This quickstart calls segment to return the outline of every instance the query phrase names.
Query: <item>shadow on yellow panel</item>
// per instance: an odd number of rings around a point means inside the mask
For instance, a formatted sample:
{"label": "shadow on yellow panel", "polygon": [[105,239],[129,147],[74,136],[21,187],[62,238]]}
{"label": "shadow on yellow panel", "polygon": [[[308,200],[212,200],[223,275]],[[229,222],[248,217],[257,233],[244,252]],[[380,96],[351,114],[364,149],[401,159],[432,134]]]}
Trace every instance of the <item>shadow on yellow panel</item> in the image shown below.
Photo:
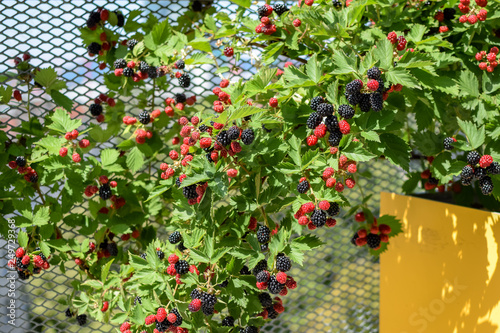
{"label": "shadow on yellow panel", "polygon": [[500,214],[488,212],[411,197],[382,193],[381,200],[381,214],[396,215],[404,225],[404,233],[391,240],[388,251],[381,256],[380,309],[380,333],[500,333]]}

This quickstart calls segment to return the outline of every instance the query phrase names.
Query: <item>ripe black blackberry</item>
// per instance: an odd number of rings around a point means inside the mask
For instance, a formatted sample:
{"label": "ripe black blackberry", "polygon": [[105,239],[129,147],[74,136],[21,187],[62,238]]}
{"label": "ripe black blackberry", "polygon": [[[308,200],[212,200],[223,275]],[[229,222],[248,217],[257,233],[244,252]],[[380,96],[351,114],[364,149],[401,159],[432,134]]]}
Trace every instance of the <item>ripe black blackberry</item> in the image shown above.
{"label": "ripe black blackberry", "polygon": [[128,67],[127,67],[123,69],[123,75],[126,77],[132,77],[134,74],[134,70]]}
{"label": "ripe black blackberry", "polygon": [[171,244],[175,244],[179,243],[182,239],[182,237],[179,231],[174,231],[169,237],[169,241]]}
{"label": "ripe black blackberry", "polygon": [[278,316],[279,315],[277,311],[275,310],[273,306],[271,306],[265,309],[268,311],[268,318],[271,319],[276,319]]}
{"label": "ripe black blackberry", "polygon": [[356,241],[359,237],[358,233],[356,231],[355,233],[351,238],[350,242],[354,245],[358,245],[356,243]]}
{"label": "ripe black blackberry", "polygon": [[30,276],[29,271],[25,270],[27,271],[22,270],[18,270],[18,272],[17,270],[18,276],[20,280],[28,280]]}
{"label": "ripe black blackberry", "polygon": [[456,11],[455,8],[445,8],[443,11],[445,21],[446,20],[453,20],[455,16]]}
{"label": "ripe black blackberry", "polygon": [[259,300],[263,308],[266,308],[272,306],[273,302],[272,298],[269,293],[265,292],[258,294],[258,296]]}
{"label": "ripe black blackberry", "polygon": [[131,39],[127,41],[127,46],[129,49],[129,50],[133,51],[134,47],[138,44],[138,41],[135,39]]}
{"label": "ripe black blackberry", "polygon": [[136,296],[134,300],[134,305],[138,304],[136,303],[142,304],[142,298],[140,296]]}
{"label": "ripe black blackberry", "polygon": [[33,274],[39,274],[41,272],[41,268],[37,267],[34,267],[33,270]]}
{"label": "ripe black blackberry", "polygon": [[215,306],[216,302],[217,302],[217,298],[215,295],[204,292],[203,292],[201,296],[200,297],[201,302],[204,304],[210,305],[211,306]]}
{"label": "ripe black blackberry", "polygon": [[181,69],[181,70],[185,68],[185,62],[182,60],[178,60],[175,64],[177,68],[177,69]]}
{"label": "ripe black blackberry", "polygon": [[481,155],[476,151],[470,151],[467,155],[467,162],[472,166],[474,166],[478,164],[481,157]]}
{"label": "ripe black blackberry", "polygon": [[494,175],[500,174],[500,163],[499,163],[495,161],[486,168],[486,169],[489,174]]}
{"label": "ripe black blackberry", "polygon": [[379,86],[376,91],[377,92],[382,94],[386,89],[385,90],[385,85],[383,80],[382,79],[378,79]]}
{"label": "ripe black blackberry", "polygon": [[107,183],[102,185],[101,186],[99,189],[99,195],[103,200],[107,200],[112,196],[112,192],[109,184]]}
{"label": "ripe black blackberry", "polygon": [[89,106],[89,110],[92,115],[93,116],[97,117],[98,116],[101,114],[102,114],[103,109],[101,105],[99,104],[92,104]]}
{"label": "ripe black blackberry", "polygon": [[338,114],[344,118],[346,119],[350,119],[354,116],[355,112],[355,110],[350,106],[346,104],[343,104],[338,107]]}
{"label": "ripe black blackberry", "polygon": [[159,250],[156,251],[156,252],[159,259],[162,260],[165,258],[165,255],[163,251]]}
{"label": "ripe black blackberry", "polygon": [[28,265],[26,265],[22,264],[22,258],[16,258],[16,265],[18,269],[22,270],[26,270],[28,267]]}
{"label": "ripe black blackberry", "polygon": [[183,74],[178,78],[178,82],[180,86],[184,88],[188,88],[190,86],[191,80],[190,76],[187,74]]}
{"label": "ripe black blackberry", "polygon": [[181,182],[179,177],[177,177],[175,181],[176,186],[179,187],[181,186]]}
{"label": "ripe black blackberry", "polygon": [[487,171],[486,168],[482,168],[478,166],[474,168],[474,178],[479,180],[487,175]]}
{"label": "ripe black blackberry", "polygon": [[146,124],[145,125],[150,123],[151,117],[150,119],[150,114],[148,112],[144,110],[139,115],[139,120],[142,124]]}
{"label": "ripe black blackberry", "polygon": [[370,79],[378,80],[380,78],[381,72],[379,68],[377,67],[371,67],[367,72],[367,77]]}
{"label": "ripe black blackberry", "polygon": [[321,117],[325,117],[333,114],[334,110],[334,108],[332,104],[325,103],[321,103],[317,108],[317,112]]}
{"label": "ripe black blackberry", "polygon": [[222,321],[221,325],[227,327],[234,327],[234,318],[231,316],[227,316],[229,317],[224,318]]}
{"label": "ripe black blackberry", "polygon": [[249,266],[244,265],[241,269],[239,273],[242,275],[251,275],[251,273],[248,267]]}
{"label": "ripe black blackberry", "polygon": [[362,112],[366,112],[370,111],[371,107],[371,103],[370,96],[372,94],[364,93],[360,95],[359,104],[360,109]]}
{"label": "ripe black blackberry", "polygon": [[336,8],[341,8],[342,6],[342,2],[338,0],[333,0],[332,2],[332,6]]}
{"label": "ripe black blackberry", "polygon": [[493,189],[493,184],[491,179],[489,176],[485,176],[479,180],[479,184],[481,191],[483,195],[489,195],[492,193]]}
{"label": "ripe black blackberry", "polygon": [[339,145],[340,142],[343,136],[343,135],[338,128],[330,133],[328,140],[329,144],[334,147]]}
{"label": "ripe black blackberry", "polygon": [[231,140],[229,139],[227,131],[223,130],[217,134],[216,139],[220,145],[225,146],[229,145],[231,142]]}
{"label": "ripe black blackberry", "polygon": [[203,6],[202,5],[201,1],[197,0],[195,0],[194,2],[193,0],[191,7],[194,12],[198,12],[202,11]]}
{"label": "ripe black blackberry", "polygon": [[146,260],[147,258],[147,253],[143,253],[139,256],[143,259]]}
{"label": "ripe black blackberry", "polygon": [[95,26],[100,22],[100,13],[96,11],[94,11],[90,13],[89,17],[86,22],[86,24],[89,29],[94,27]]}
{"label": "ripe black blackberry", "polygon": [[177,247],[178,250],[182,252],[186,250],[187,249],[184,245],[183,242],[180,242],[178,246]]}
{"label": "ripe black blackberry", "polygon": [[322,120],[322,116],[317,113],[318,112],[312,112],[308,118],[307,123],[306,123],[308,128],[313,129],[314,129],[320,124]]}
{"label": "ripe black blackberry", "polygon": [[207,126],[203,124],[202,126],[201,124],[198,128],[200,132],[206,132],[208,130],[208,126]]}
{"label": "ripe black blackberry", "polygon": [[285,272],[289,271],[291,268],[291,260],[283,254],[281,254],[276,257],[276,269],[280,271]]}
{"label": "ripe black blackberry", "polygon": [[117,11],[113,12],[117,15],[117,26],[119,27],[123,27],[125,22],[124,16],[121,11]]}
{"label": "ripe black blackberry", "polygon": [[326,217],[326,212],[322,210],[315,209],[312,213],[311,216],[311,222],[317,227],[321,227],[325,225],[327,216]]}
{"label": "ripe black blackberry", "polygon": [[268,289],[271,294],[279,294],[283,289],[285,285],[278,282],[276,278],[276,276],[272,275],[269,280],[268,285]]}
{"label": "ripe black blackberry", "polygon": [[377,248],[380,245],[381,241],[380,236],[376,234],[370,233],[368,233],[367,238],[366,236],[368,246],[373,249]]}
{"label": "ripe black blackberry", "polygon": [[312,98],[310,104],[311,109],[315,111],[317,111],[318,106],[323,103],[324,103],[324,98],[320,96],[315,96],[317,97]]}
{"label": "ripe black blackberry", "polygon": [[182,103],[186,102],[186,98],[187,99],[185,94],[183,93],[176,93],[174,96],[175,102],[178,103]]}
{"label": "ripe black blackberry", "polygon": [[144,72],[142,73],[147,73],[150,67],[145,61],[141,61],[139,64],[139,68],[138,66],[139,71]]}
{"label": "ripe black blackberry", "polygon": [[375,92],[370,95],[370,101],[371,107],[374,111],[378,112],[382,110],[383,108],[383,98],[382,94],[378,93],[379,92]]}
{"label": "ripe black blackberry", "polygon": [[65,312],[65,316],[68,318],[70,318],[74,315],[73,314],[70,308],[67,308]]}
{"label": "ripe black blackberry", "polygon": [[327,214],[332,217],[338,215],[340,211],[340,207],[338,203],[334,202],[330,202],[330,206],[328,210],[327,209]]}
{"label": "ripe black blackberry", "polygon": [[254,140],[255,136],[253,130],[250,128],[242,131],[241,138],[242,142],[246,145],[250,145]]}
{"label": "ripe black blackberry", "polygon": [[464,166],[460,175],[462,180],[472,179],[474,176],[474,169],[469,165],[465,165],[467,166]]}
{"label": "ripe black blackberry", "polygon": [[258,14],[261,18],[265,16],[269,16],[267,15],[268,11],[268,9],[265,5],[260,7],[259,8],[257,11]]}
{"label": "ripe black blackberry", "polygon": [[114,68],[117,69],[125,68],[127,65],[127,63],[125,59],[121,58],[116,60],[115,60],[114,64]]}
{"label": "ripe black blackberry", "polygon": [[31,183],[37,183],[38,181],[38,175],[35,173],[33,173],[31,174],[29,179]]}
{"label": "ripe black blackberry", "polygon": [[188,199],[196,199],[198,195],[196,191],[196,186],[195,184],[184,187],[182,190],[184,196]]}
{"label": "ripe black blackberry", "polygon": [[174,308],[169,312],[175,314],[177,319],[176,320],[173,324],[172,322],[172,326],[181,326],[183,321],[183,319],[180,313],[177,308]]}
{"label": "ripe black blackberry", "polygon": [[79,314],[76,318],[77,321],[80,326],[84,326],[86,324],[87,320],[87,316],[84,314],[80,315]]}
{"label": "ripe black blackberry", "polygon": [[263,243],[265,244],[260,244],[260,248],[262,252],[264,252],[268,250],[269,248],[269,243]]}
{"label": "ripe black blackberry", "polygon": [[111,256],[117,256],[118,252],[117,244],[113,242],[109,243],[108,244],[107,249],[109,252]]}
{"label": "ripe black blackberry", "polygon": [[443,142],[444,148],[446,150],[451,150],[455,147],[452,144],[455,142],[452,137],[446,137]]}
{"label": "ripe black blackberry", "polygon": [[226,288],[228,286],[229,282],[227,279],[225,280],[221,283],[217,284],[217,287],[224,288]]}
{"label": "ripe black blackberry", "polygon": [[264,271],[260,271],[256,276],[257,283],[258,282],[267,282],[269,277],[269,273],[267,271],[263,270]]}
{"label": "ripe black blackberry", "polygon": [[259,243],[268,243],[270,239],[270,230],[267,226],[261,225],[258,230],[257,233],[257,238]]}
{"label": "ripe black blackberry", "polygon": [[357,92],[353,94],[348,94],[346,93],[344,94],[350,105],[354,106],[359,104],[361,96],[361,93]]}
{"label": "ripe black blackberry", "polygon": [[255,276],[260,272],[264,270],[267,270],[267,261],[263,259],[264,260],[259,261],[256,266],[252,269],[252,274]]}
{"label": "ripe black blackberry", "polygon": [[157,320],[155,321],[156,329],[159,332],[163,332],[167,331],[170,325],[170,323],[166,320],[162,321],[164,322],[160,322]]}
{"label": "ripe black blackberry", "polygon": [[430,178],[429,176],[428,183],[433,185],[437,185],[439,184],[439,180],[434,177],[431,176]]}
{"label": "ripe black blackberry", "polygon": [[326,126],[328,131],[331,132],[338,130],[339,130],[339,124],[338,119],[336,115],[332,115],[327,117],[326,117],[324,122]]}
{"label": "ripe black blackberry", "polygon": [[240,134],[240,129],[236,126],[231,126],[227,131],[228,138],[231,140],[237,140]]}
{"label": "ripe black blackberry", "polygon": [[153,66],[150,66],[147,72],[148,73],[148,77],[152,79],[154,79],[158,77],[159,75],[158,76],[158,71],[157,67]]}
{"label": "ripe black blackberry", "polygon": [[277,15],[280,16],[284,13],[289,10],[286,6],[285,4],[275,4],[273,7],[274,13],[275,11]]}
{"label": "ripe black blackberry", "polygon": [[346,85],[345,90],[347,94],[351,95],[360,92],[362,86],[362,82],[359,80],[354,80],[352,81]]}
{"label": "ripe black blackberry", "polygon": [[185,274],[185,273],[189,272],[189,265],[187,261],[183,260],[179,260],[175,265],[176,272],[181,275]]}
{"label": "ripe black blackberry", "polygon": [[88,52],[94,54],[98,54],[101,49],[101,45],[100,44],[96,42],[91,42],[87,48]]}
{"label": "ripe black blackberry", "polygon": [[202,303],[201,309],[203,314],[206,316],[212,315],[215,311],[215,310],[214,306],[211,306],[207,304]]}
{"label": "ripe black blackberry", "polygon": [[20,156],[16,157],[16,163],[18,167],[25,167],[26,165],[26,160],[24,156]]}
{"label": "ripe black blackberry", "polygon": [[302,194],[307,192],[309,190],[310,186],[309,182],[306,180],[305,180],[301,182],[297,185],[297,191]]}

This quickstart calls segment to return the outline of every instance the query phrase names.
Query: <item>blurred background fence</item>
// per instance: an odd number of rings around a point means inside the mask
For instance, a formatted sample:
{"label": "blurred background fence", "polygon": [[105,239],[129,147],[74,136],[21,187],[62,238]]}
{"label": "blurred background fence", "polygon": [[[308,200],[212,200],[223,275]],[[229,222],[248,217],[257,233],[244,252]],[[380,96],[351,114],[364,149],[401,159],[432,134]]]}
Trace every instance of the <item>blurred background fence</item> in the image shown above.
{"label": "blurred background fence", "polygon": [[[13,58],[27,51],[32,55],[31,65],[43,67],[52,66],[67,83],[68,88],[64,94],[74,102],[73,117],[82,118],[83,126],[92,120],[88,115],[88,106],[99,93],[106,93],[101,74],[110,69],[98,70],[98,64],[87,56],[87,52],[79,36],[79,28],[84,26],[89,13],[97,7],[102,6],[109,10],[121,10],[125,16],[132,10],[143,10],[142,21],[151,13],[161,19],[168,18],[173,22],[191,5],[190,1],[84,1],[11,1],[1,0],[0,5],[0,74],[14,69]],[[285,297],[284,304],[287,310],[263,328],[263,332],[355,332],[359,333],[378,332],[379,263],[368,255],[366,248],[359,249],[350,244],[354,221],[340,218],[334,230],[318,229],[317,233],[327,244],[307,257],[304,268],[295,266],[291,273],[299,283],[299,288]],[[54,267],[34,279],[16,282],[17,317],[15,326],[8,324],[7,309],[5,305],[0,308],[0,333],[65,332],[106,332],[115,331],[112,326],[90,321],[84,328],[77,325],[75,319],[66,319],[64,313],[68,296],[71,292],[70,282],[79,275],[72,262],[67,262],[64,275],[58,267]],[[403,181],[402,172],[385,161],[371,162],[369,168],[373,176],[370,180],[361,179],[359,185],[370,188],[375,194],[382,191],[398,191]],[[189,72],[195,77],[191,92],[199,97],[211,95],[211,89],[220,83],[220,77],[214,73],[216,68],[211,65],[202,65]],[[22,109],[0,105],[0,118],[3,130],[13,138],[16,134],[16,127],[20,125],[20,119],[27,120],[27,115]],[[0,296],[3,305],[8,304],[7,242],[0,238]],[[55,107],[48,96],[34,93],[32,114],[41,118]],[[249,57],[242,57],[239,64],[242,71],[237,74],[246,79],[255,72]],[[237,6],[228,1],[214,1],[214,7],[231,15],[235,13]],[[348,198],[356,203],[362,199],[359,190],[348,191]],[[378,210],[379,195],[374,195],[369,203],[375,214]],[[69,238],[77,236],[70,230],[63,227],[64,237]],[[285,59],[279,59],[273,66],[283,68]],[[218,57],[219,64],[223,65],[227,58]],[[161,96],[170,98],[175,89]],[[1,84],[16,85],[14,79]],[[255,8],[265,2],[255,1]],[[365,164],[360,171],[367,170]]]}

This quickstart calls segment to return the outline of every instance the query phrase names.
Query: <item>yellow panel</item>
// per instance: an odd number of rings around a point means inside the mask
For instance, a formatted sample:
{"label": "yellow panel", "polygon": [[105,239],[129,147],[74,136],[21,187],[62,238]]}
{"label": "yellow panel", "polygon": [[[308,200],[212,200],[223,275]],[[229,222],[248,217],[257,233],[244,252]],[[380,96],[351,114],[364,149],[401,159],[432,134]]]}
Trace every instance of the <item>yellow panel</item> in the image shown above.
{"label": "yellow panel", "polygon": [[382,193],[381,198],[381,214],[395,215],[404,224],[404,232],[390,241],[388,251],[381,256],[380,306],[380,333],[500,333],[500,214],[473,209],[411,197]]}

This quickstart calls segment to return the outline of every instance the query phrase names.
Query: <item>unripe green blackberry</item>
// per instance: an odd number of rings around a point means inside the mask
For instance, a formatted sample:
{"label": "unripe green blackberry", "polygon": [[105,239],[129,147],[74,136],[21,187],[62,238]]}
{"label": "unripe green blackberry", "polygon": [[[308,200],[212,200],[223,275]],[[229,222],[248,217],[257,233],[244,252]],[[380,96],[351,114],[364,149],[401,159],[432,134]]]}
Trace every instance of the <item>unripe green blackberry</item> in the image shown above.
{"label": "unripe green blackberry", "polygon": [[306,180],[305,180],[301,182],[297,185],[297,191],[302,194],[307,192],[309,190],[310,186],[309,182]]}
{"label": "unripe green blackberry", "polygon": [[310,106],[312,110],[317,111],[318,106],[322,103],[324,102],[324,101],[323,97],[319,96],[312,98],[311,103],[310,101]]}
{"label": "unripe green blackberry", "polygon": [[227,131],[223,130],[217,134],[216,139],[219,144],[223,146],[228,146],[231,142],[231,141],[228,136]]}
{"label": "unripe green blackberry", "polygon": [[380,244],[381,240],[379,235],[371,233],[368,233],[367,237],[367,244],[370,248],[374,249],[378,247]]}
{"label": "unripe green blackberry", "polygon": [[258,294],[258,296],[259,300],[263,308],[266,308],[272,306],[273,302],[272,298],[269,293],[265,292]]}
{"label": "unripe green blackberry", "polygon": [[325,225],[327,216],[326,217],[326,212],[322,210],[315,209],[312,213],[311,216],[311,222],[317,227],[321,227]]}
{"label": "unripe green blackberry", "polygon": [[281,253],[277,255],[276,260],[276,269],[280,271],[285,272],[289,271],[291,268],[291,260],[283,254]]}
{"label": "unripe green blackberry", "polygon": [[115,60],[114,64],[114,68],[117,69],[125,68],[127,65],[127,63],[125,59],[121,58],[116,60]]}
{"label": "unripe green blackberry", "polygon": [[240,133],[240,129],[237,126],[233,126],[229,128],[227,132],[229,140],[235,140],[239,138]]}
{"label": "unripe green blackberry", "polygon": [[199,196],[198,195],[196,191],[196,184],[192,184],[192,185],[187,186],[182,189],[184,197],[188,199],[195,199]]}
{"label": "unripe green blackberry", "polygon": [[485,176],[479,180],[479,184],[481,191],[483,195],[490,195],[492,192],[494,187],[491,179],[489,176]]}
{"label": "unripe green blackberry", "polygon": [[132,69],[128,67],[127,67],[123,69],[123,75],[126,77],[131,77],[135,74],[134,73],[133,69]]}
{"label": "unripe green blackberry", "polygon": [[185,94],[183,93],[176,93],[174,96],[175,102],[178,103],[182,103],[186,102],[187,99]]}
{"label": "unripe green blackberry", "polygon": [[20,156],[16,157],[16,163],[18,167],[25,167],[26,165],[26,160],[24,156]]}
{"label": "unripe green blackberry", "polygon": [[328,140],[329,144],[334,147],[339,145],[340,142],[343,136],[339,129],[337,129],[331,132],[330,133]]}
{"label": "unripe green blackberry", "polygon": [[338,119],[336,115],[330,115],[325,118],[325,124],[329,132],[333,132],[337,130],[339,130],[339,124]]}
{"label": "unripe green blackberry", "polygon": [[190,86],[191,80],[190,76],[187,74],[182,74],[178,79],[179,85],[184,88],[188,88]]}
{"label": "unripe green blackberry", "polygon": [[470,151],[467,155],[467,162],[472,166],[474,166],[478,164],[480,160],[481,156],[477,151]]}
{"label": "unripe green blackberry", "polygon": [[149,124],[151,119],[150,116],[150,115],[147,111],[143,110],[139,115],[139,121],[143,124]]}
{"label": "unripe green blackberry", "polygon": [[142,73],[147,73],[150,67],[145,61],[141,61],[139,64],[139,68],[138,66],[139,71],[144,72]]}
{"label": "unripe green blackberry", "polygon": [[375,92],[370,95],[370,99],[371,107],[374,111],[378,112],[382,110],[383,108],[383,99],[382,94],[378,93],[379,92]]}
{"label": "unripe green blackberry", "polygon": [[350,106],[346,104],[343,104],[338,107],[338,114],[344,118],[346,119],[350,119],[354,116],[355,112],[355,110]]}
{"label": "unripe green blackberry", "polygon": [[91,104],[89,107],[90,113],[93,114],[91,115],[96,117],[99,116],[101,114],[102,114],[103,109],[101,105],[99,104]]}
{"label": "unripe green blackberry", "polygon": [[268,227],[267,226],[261,225],[258,230],[257,233],[257,238],[259,243],[268,243],[270,239],[270,231]]}
{"label": "unripe green blackberry", "polygon": [[138,41],[134,39],[131,39],[127,41],[127,46],[129,49],[129,50],[133,51],[134,47],[138,44]]}
{"label": "unripe green blackberry", "polygon": [[255,136],[253,130],[250,128],[242,131],[241,138],[242,142],[246,145],[250,145],[254,140]]}
{"label": "unripe green blackberry", "polygon": [[289,10],[286,6],[285,4],[277,4],[273,6],[273,10],[275,11],[278,16],[280,16],[284,13]]}
{"label": "unripe green blackberry", "polygon": [[317,127],[321,122],[322,121],[322,117],[316,112],[312,112],[314,113],[311,113],[306,123],[308,128],[313,129]]}
{"label": "unripe green blackberry", "polygon": [[175,265],[176,272],[181,275],[185,274],[185,273],[189,272],[189,265],[187,261],[183,260],[179,260]]}
{"label": "unripe green blackberry", "polygon": [[377,67],[371,67],[367,72],[367,77],[370,79],[378,80],[380,78],[381,74],[381,72],[379,68]]}
{"label": "unripe green blackberry", "polygon": [[169,241],[171,244],[175,244],[179,243],[182,239],[182,237],[179,231],[174,231],[169,237]]}
{"label": "unripe green blackberry", "polygon": [[327,214],[332,217],[338,215],[340,211],[340,207],[338,203],[334,202],[330,202],[330,206],[328,210],[327,209]]}
{"label": "unripe green blackberry", "polygon": [[278,282],[276,278],[276,276],[272,275],[269,280],[268,285],[268,289],[271,294],[279,294],[283,289],[285,285]]}
{"label": "unripe green blackberry", "polygon": [[101,187],[99,189],[99,195],[103,200],[107,200],[112,197],[112,192],[109,183],[108,183],[101,185]]}
{"label": "unripe green blackberry", "polygon": [[360,95],[359,104],[360,109],[362,112],[366,112],[370,111],[371,107],[371,103],[370,96],[371,94],[364,93]]}
{"label": "unripe green blackberry", "polygon": [[333,114],[334,110],[334,108],[332,104],[325,103],[321,103],[317,108],[317,112],[321,117],[325,117]]}
{"label": "unripe green blackberry", "polygon": [[222,321],[221,326],[230,327],[234,327],[234,318],[231,316],[227,316],[229,317],[225,317]]}

